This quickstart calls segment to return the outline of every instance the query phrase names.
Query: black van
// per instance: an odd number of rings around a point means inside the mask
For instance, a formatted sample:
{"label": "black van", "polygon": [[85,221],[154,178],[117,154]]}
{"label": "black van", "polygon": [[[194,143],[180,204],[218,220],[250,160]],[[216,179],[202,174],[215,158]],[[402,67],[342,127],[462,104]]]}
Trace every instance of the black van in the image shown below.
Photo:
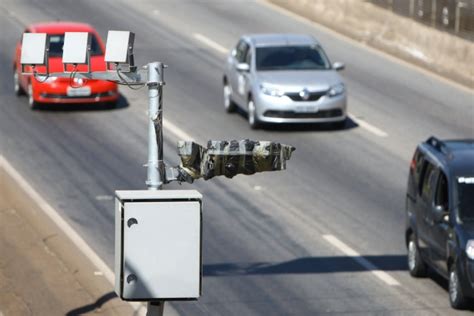
{"label": "black van", "polygon": [[440,140],[431,136],[428,140],[418,145],[410,165],[406,203],[406,230],[405,234],[408,251],[408,265],[410,274],[415,277],[421,277],[426,275],[428,266],[449,280],[449,298],[452,307],[459,309],[467,307],[474,296],[474,139],[464,140]]}

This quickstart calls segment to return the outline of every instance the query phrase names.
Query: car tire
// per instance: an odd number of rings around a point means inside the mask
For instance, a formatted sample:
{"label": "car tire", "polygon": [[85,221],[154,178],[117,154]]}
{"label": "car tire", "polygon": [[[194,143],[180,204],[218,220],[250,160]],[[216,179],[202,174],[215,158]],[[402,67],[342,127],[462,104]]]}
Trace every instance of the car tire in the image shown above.
{"label": "car tire", "polygon": [[14,69],[13,72],[14,94],[15,93],[16,96],[21,96],[26,94],[23,88],[21,87],[19,79],[19,75],[16,69]]}
{"label": "car tire", "polygon": [[261,124],[257,117],[256,112],[256,106],[252,98],[250,98],[248,102],[247,109],[247,114],[248,122],[252,130],[253,129],[257,129],[259,128]]}
{"label": "car tire", "polygon": [[27,93],[28,97],[28,104],[31,110],[38,108],[37,107],[37,102],[34,101],[33,94],[33,90],[31,82],[28,85],[28,89]]}
{"label": "car tire", "polygon": [[456,263],[453,263],[450,268],[449,275],[449,295],[450,305],[455,309],[465,309],[468,305],[468,299],[463,293],[460,281],[458,272],[456,267]]}
{"label": "car tire", "polygon": [[227,113],[231,113],[235,111],[236,109],[236,105],[232,100],[232,92],[230,87],[228,83],[226,82],[223,87],[224,106]]}
{"label": "car tire", "polygon": [[414,277],[425,277],[427,274],[427,265],[423,260],[419,251],[414,234],[411,234],[408,243],[408,253],[407,257],[408,261],[408,267],[410,275]]}

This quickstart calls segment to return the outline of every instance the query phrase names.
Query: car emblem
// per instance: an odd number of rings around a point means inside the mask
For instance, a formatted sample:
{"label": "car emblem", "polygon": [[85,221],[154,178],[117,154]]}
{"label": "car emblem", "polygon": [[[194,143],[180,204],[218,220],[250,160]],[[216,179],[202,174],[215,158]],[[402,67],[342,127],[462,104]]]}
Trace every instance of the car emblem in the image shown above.
{"label": "car emblem", "polygon": [[306,88],[302,90],[299,92],[299,96],[303,99],[301,100],[307,101],[310,97],[310,93]]}

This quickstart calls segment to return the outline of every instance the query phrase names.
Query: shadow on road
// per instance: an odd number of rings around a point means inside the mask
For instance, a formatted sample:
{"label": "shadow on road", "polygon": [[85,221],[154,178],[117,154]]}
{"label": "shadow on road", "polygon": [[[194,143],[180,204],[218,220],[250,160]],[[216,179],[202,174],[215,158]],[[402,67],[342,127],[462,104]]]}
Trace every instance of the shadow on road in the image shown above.
{"label": "shadow on road", "polygon": [[110,292],[106,294],[105,294],[99,298],[93,303],[80,307],[77,308],[70,311],[65,314],[67,316],[82,315],[87,313],[92,312],[97,309],[101,308],[104,304],[110,300],[117,298],[117,296],[114,292]]}
{"label": "shadow on road", "polygon": [[[355,260],[359,257],[352,257],[343,256],[339,257],[312,257],[302,258],[280,263],[236,263],[208,264],[203,266],[203,276],[227,276],[250,275],[281,274],[310,274],[323,273],[352,272],[367,271],[367,269],[361,265]],[[407,271],[406,255],[384,255],[382,256],[366,256],[360,257],[369,261],[380,270],[387,271]]]}
{"label": "shadow on road", "polygon": [[36,110],[42,111],[63,112],[86,111],[94,111],[117,110],[124,109],[128,107],[129,103],[127,99],[120,93],[117,103],[106,103],[108,102],[100,103],[90,103],[68,104],[41,104],[37,106]]}
{"label": "shadow on road", "polygon": [[[359,125],[354,121],[351,118],[347,117],[344,126],[342,127],[329,123],[299,123],[287,124],[283,123],[271,124],[263,124],[259,129],[276,132],[319,132],[334,131],[336,132],[347,131],[358,127]],[[247,113],[239,108],[234,114],[240,116],[243,120],[244,118],[247,125]]]}

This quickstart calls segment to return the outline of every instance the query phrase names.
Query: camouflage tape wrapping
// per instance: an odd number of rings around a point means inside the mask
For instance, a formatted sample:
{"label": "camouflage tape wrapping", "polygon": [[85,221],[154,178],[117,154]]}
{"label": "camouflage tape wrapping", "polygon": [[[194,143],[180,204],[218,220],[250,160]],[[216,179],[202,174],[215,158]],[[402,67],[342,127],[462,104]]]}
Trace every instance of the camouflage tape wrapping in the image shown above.
{"label": "camouflage tape wrapping", "polygon": [[202,178],[207,180],[217,176],[223,175],[230,178],[238,174],[243,174],[250,175],[258,172],[282,170],[286,169],[286,161],[290,159],[291,155],[295,148],[291,146],[270,141],[236,140],[230,141],[209,141],[206,149],[200,145],[190,141],[178,141],[178,154],[181,159],[181,164],[179,168],[179,181],[191,182],[196,179]]}

